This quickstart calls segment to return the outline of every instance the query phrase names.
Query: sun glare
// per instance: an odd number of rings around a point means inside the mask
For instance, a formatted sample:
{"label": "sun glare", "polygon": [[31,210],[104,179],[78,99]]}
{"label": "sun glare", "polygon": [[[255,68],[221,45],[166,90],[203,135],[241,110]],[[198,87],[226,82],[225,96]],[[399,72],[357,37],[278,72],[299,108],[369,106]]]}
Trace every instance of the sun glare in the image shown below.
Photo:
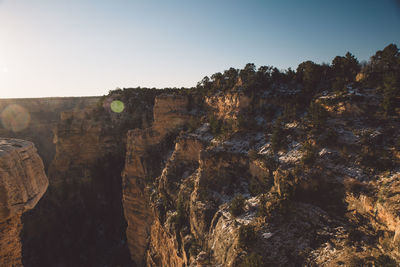
{"label": "sun glare", "polygon": [[116,113],[120,113],[123,112],[123,111],[125,107],[123,102],[118,100],[115,100],[111,102],[111,110]]}
{"label": "sun glare", "polygon": [[14,132],[19,132],[25,129],[29,126],[30,120],[30,115],[28,111],[24,108],[21,106],[16,104],[12,104],[12,105],[7,106],[2,112],[0,117],[3,127]]}

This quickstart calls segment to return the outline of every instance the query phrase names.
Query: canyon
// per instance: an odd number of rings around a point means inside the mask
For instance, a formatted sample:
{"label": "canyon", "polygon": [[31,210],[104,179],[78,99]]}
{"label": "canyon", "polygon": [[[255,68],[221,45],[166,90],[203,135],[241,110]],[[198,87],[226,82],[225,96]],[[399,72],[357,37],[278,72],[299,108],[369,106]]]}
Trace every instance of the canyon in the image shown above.
{"label": "canyon", "polygon": [[[351,266],[399,262],[398,246],[400,226],[397,211],[397,185],[400,178],[398,169],[400,157],[395,137],[399,135],[398,114],[383,122],[374,120],[370,113],[379,108],[379,96],[370,90],[350,91],[344,94],[329,93],[318,96],[312,102],[322,108],[324,128],[318,128],[307,114],[307,107],[294,118],[282,118],[287,104],[298,91],[282,89],[260,94],[247,94],[239,83],[229,92],[209,96],[182,90],[128,89],[111,91],[107,96],[79,101],[59,108],[59,118],[45,119],[41,125],[53,125],[52,134],[40,135],[48,126],[32,128],[24,133],[29,141],[40,136],[43,144],[38,150],[48,161],[49,188],[35,208],[11,218],[2,207],[1,213],[9,230],[2,235],[15,240],[21,230],[18,255],[0,256],[6,266],[9,258],[17,259],[25,266],[302,266]],[[122,112],[114,112],[110,106],[115,99],[125,104]],[[44,182],[36,194],[40,197],[48,185]],[[273,149],[277,137],[282,138],[280,149]],[[46,142],[54,142],[54,152],[49,147]],[[23,137],[21,133],[15,133],[14,138]],[[36,168],[44,168],[39,161]]]}

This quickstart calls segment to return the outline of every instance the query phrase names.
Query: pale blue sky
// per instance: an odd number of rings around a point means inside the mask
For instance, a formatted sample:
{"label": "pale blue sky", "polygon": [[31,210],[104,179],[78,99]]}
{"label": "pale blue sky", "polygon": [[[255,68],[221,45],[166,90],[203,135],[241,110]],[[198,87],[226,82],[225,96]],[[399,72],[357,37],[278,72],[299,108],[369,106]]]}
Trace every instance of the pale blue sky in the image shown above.
{"label": "pale blue sky", "polygon": [[83,95],[102,95],[117,87],[192,87],[205,76],[231,67],[242,68],[248,61],[258,65],[271,65],[281,68],[295,67],[304,60],[312,60],[318,63],[329,62],[337,55],[343,55],[349,50],[361,60],[367,60],[376,50],[384,48],[388,43],[400,43],[400,6],[393,0],[338,0],[334,1],[314,0],[269,1],[245,0],[171,0],[166,1],[145,0],[141,1],[113,0],[0,0],[0,97],[78,96]]}

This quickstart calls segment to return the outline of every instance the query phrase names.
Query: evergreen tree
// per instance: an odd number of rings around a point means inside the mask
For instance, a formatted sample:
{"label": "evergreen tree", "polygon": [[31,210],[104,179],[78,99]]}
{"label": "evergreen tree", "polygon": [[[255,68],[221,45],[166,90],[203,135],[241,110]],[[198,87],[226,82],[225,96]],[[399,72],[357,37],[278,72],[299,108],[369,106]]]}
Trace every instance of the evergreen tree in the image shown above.
{"label": "evergreen tree", "polygon": [[392,114],[394,110],[396,102],[399,100],[400,94],[400,80],[399,76],[394,73],[390,73],[386,75],[385,74],[384,80],[383,97],[383,101],[382,105],[385,111],[385,114],[388,115]]}
{"label": "evergreen tree", "polygon": [[311,97],[318,89],[318,85],[320,84],[321,78],[322,70],[321,66],[311,61],[306,61],[302,63],[297,67],[296,80],[304,85],[304,93],[309,96]]}
{"label": "evergreen tree", "polygon": [[275,153],[277,152],[284,146],[285,142],[283,134],[284,134],[283,130],[282,121],[283,121],[282,117],[278,117],[280,118],[277,118],[274,124],[271,139],[271,145],[272,149]]}
{"label": "evergreen tree", "polygon": [[360,66],[358,60],[351,53],[347,52],[345,57],[338,56],[333,59],[332,64],[332,73],[334,81],[333,82],[333,90],[341,90],[345,88],[345,86],[354,81],[357,74],[360,70]]}

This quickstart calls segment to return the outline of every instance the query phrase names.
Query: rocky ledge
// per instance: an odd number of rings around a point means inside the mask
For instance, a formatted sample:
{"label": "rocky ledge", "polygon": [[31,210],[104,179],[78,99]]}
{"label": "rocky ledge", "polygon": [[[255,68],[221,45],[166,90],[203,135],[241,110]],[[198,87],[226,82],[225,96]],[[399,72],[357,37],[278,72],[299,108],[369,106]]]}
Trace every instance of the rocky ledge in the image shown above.
{"label": "rocky ledge", "polygon": [[0,138],[0,259],[2,259],[1,266],[22,266],[21,257],[21,252],[20,231],[22,227],[21,220],[22,213],[33,208],[37,203],[46,191],[48,186],[48,180],[45,174],[42,160],[39,156],[33,143],[21,140]]}

